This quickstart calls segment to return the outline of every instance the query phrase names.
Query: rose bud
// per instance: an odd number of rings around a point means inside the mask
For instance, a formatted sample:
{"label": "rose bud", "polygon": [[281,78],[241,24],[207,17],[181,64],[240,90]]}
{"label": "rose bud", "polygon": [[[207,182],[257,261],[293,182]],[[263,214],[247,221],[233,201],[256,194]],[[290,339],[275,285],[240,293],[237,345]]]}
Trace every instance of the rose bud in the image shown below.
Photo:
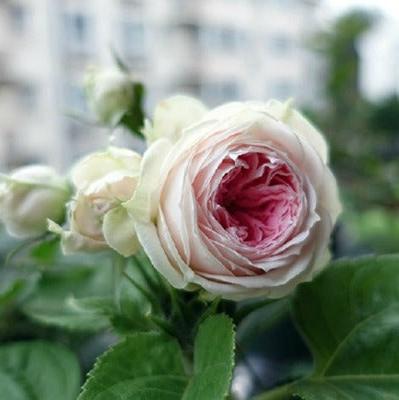
{"label": "rose bud", "polygon": [[335,222],[341,210],[336,181],[328,166],[328,151],[326,143],[319,131],[288,103],[284,104],[273,100],[266,103],[230,103],[208,112],[201,120],[185,128],[179,141],[174,145],[163,138],[154,143],[144,155],[140,182],[132,199],[125,204],[130,214],[140,242],[155,267],[176,288],[201,287],[211,294],[231,299],[242,299],[261,295],[276,298],[289,294],[298,283],[309,280],[325,265],[329,258],[328,243]]}
{"label": "rose bud", "polygon": [[167,138],[174,143],[179,139],[184,128],[194,122],[198,121],[206,113],[207,109],[203,103],[196,99],[188,96],[176,95],[162,101],[156,106],[151,124],[147,119],[143,133],[148,143],[151,143],[162,137]]}
{"label": "rose bud", "polygon": [[141,155],[126,149],[111,147],[107,151],[90,154],[79,162],[72,170],[72,181],[76,189],[76,193],[70,203],[68,212],[69,230],[65,231],[58,225],[51,221],[48,226],[50,230],[61,235],[63,249],[66,254],[80,251],[92,251],[113,248],[123,255],[128,256],[133,254],[140,248],[133,227],[124,223],[128,220],[126,210],[120,205],[125,201],[131,198],[136,188],[141,159]]}
{"label": "rose bud", "polygon": [[65,214],[65,205],[70,196],[69,188],[65,180],[61,177],[50,167],[39,165],[33,165],[20,168],[16,170],[9,175],[0,177],[0,221],[4,223],[6,229],[10,235],[20,238],[28,238],[40,236],[47,231],[47,219],[50,218],[58,222],[62,222]]}
{"label": "rose bud", "polygon": [[89,106],[99,121],[108,125],[115,126],[119,123],[126,112],[133,106],[134,94],[133,84],[129,76],[125,73],[117,69],[100,69],[92,67],[88,69],[85,78],[85,90]]}

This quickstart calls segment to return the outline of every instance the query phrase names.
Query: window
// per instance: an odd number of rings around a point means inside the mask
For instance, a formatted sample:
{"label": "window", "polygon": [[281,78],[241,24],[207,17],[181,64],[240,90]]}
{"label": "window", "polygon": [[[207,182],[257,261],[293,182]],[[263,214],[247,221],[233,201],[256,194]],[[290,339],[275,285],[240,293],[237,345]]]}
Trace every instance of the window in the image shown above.
{"label": "window", "polygon": [[9,6],[9,15],[11,26],[11,27],[14,31],[18,33],[22,33],[25,30],[27,21],[27,11],[22,5],[16,4],[12,4],[10,5]]}
{"label": "window", "polygon": [[205,48],[226,51],[233,51],[240,47],[243,42],[244,34],[230,27],[205,27],[201,32],[200,36],[202,44]]}
{"label": "window", "polygon": [[68,112],[83,112],[87,111],[87,105],[85,96],[83,88],[81,86],[70,83],[66,85],[64,90],[65,92],[65,106]]}
{"label": "window", "polygon": [[175,91],[181,92],[192,95],[193,96],[198,96],[200,92],[201,88],[201,86],[197,79],[194,78],[190,81],[188,80],[181,82],[177,86],[176,90]]}
{"label": "window", "polygon": [[120,0],[121,4],[125,6],[130,7],[140,8],[144,6],[143,0]]}
{"label": "window", "polygon": [[238,86],[236,82],[232,81],[227,81],[223,82],[212,82],[204,84],[201,91],[202,96],[207,103],[214,105],[220,104],[224,102],[229,101],[237,100],[240,95],[240,91]]}
{"label": "window", "polygon": [[271,89],[271,94],[269,90],[268,92],[268,96],[266,97],[274,97],[278,99],[279,100],[286,100],[292,97],[296,94],[296,86],[293,82],[286,80],[281,80],[273,85]]}
{"label": "window", "polygon": [[185,22],[177,25],[177,28],[181,29],[182,32],[191,38],[196,40],[198,38],[199,34],[199,25],[196,23],[189,22]]}
{"label": "window", "polygon": [[269,49],[275,54],[287,54],[293,51],[294,47],[294,42],[288,35],[284,34],[276,34],[268,39],[268,49]]}
{"label": "window", "polygon": [[145,52],[145,32],[143,23],[139,22],[124,21],[121,23],[122,35],[122,41],[123,51],[126,56],[143,57]]}
{"label": "window", "polygon": [[22,84],[17,87],[17,91],[20,105],[26,111],[32,111],[36,107],[37,99],[37,92],[35,87],[31,84]]}
{"label": "window", "polygon": [[[296,1],[290,0],[268,0],[269,4],[282,9],[289,8],[287,7],[291,8],[291,7],[296,5]],[[265,0],[260,0],[261,2],[265,2]]]}
{"label": "window", "polygon": [[90,49],[92,36],[90,20],[87,16],[81,13],[68,13],[64,15],[64,23],[66,42],[68,49],[74,51],[87,51]]}

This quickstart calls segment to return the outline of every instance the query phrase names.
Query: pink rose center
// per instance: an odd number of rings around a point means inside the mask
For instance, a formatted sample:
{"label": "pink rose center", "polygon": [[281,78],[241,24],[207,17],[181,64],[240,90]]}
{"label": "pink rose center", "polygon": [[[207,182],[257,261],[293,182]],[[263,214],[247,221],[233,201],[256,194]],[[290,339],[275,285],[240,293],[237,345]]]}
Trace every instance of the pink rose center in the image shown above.
{"label": "pink rose center", "polygon": [[234,160],[230,158],[224,160],[219,167],[228,170],[223,176],[213,196],[213,214],[216,219],[227,232],[240,242],[247,245],[271,249],[285,241],[291,236],[297,224],[302,204],[301,186],[298,178],[286,162],[274,154],[267,154],[256,152],[251,152],[239,156]]}

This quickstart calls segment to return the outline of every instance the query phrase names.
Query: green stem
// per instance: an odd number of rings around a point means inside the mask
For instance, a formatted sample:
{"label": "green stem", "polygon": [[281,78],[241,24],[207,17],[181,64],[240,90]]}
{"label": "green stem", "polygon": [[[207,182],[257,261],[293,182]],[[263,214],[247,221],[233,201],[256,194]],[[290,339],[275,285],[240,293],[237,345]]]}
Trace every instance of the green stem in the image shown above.
{"label": "green stem", "polygon": [[170,297],[171,305],[171,310],[172,316],[177,316],[178,319],[184,324],[186,324],[186,319],[179,300],[178,295],[175,288],[174,288],[168,284],[166,285],[165,286]]}
{"label": "green stem", "polygon": [[[158,288],[157,284],[147,271],[146,265],[142,262],[138,256],[134,255],[133,257],[132,255],[132,260],[135,265],[135,266],[140,272],[148,285],[153,292],[156,292]],[[149,267],[153,268],[151,265]]]}
{"label": "green stem", "polygon": [[202,315],[201,315],[196,324],[194,331],[197,331],[198,328],[201,323],[207,318],[211,315],[215,314],[219,305],[221,301],[221,299],[220,297],[216,297]]}
{"label": "green stem", "polygon": [[150,315],[148,318],[151,323],[157,328],[163,332],[175,338],[176,334],[176,333],[173,326],[167,321],[154,315]]}
{"label": "green stem", "polygon": [[113,269],[114,297],[114,301],[117,312],[120,313],[121,311],[121,285],[122,277],[125,272],[126,262],[125,258],[117,254],[115,254],[113,258],[113,264],[112,262]]}
{"label": "green stem", "polygon": [[135,280],[125,271],[123,271],[123,276],[140,292],[141,292],[154,307],[155,308],[159,308],[158,305],[158,301],[156,297],[150,292]]}

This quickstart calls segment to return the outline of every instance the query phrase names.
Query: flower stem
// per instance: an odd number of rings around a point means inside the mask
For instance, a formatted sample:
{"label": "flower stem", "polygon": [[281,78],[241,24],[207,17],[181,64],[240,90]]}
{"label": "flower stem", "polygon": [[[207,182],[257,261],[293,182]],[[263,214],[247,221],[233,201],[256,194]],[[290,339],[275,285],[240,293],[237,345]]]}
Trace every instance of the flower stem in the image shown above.
{"label": "flower stem", "polygon": [[142,293],[147,300],[156,308],[158,307],[158,302],[156,297],[143,286],[140,284],[134,279],[125,271],[123,271],[123,275],[138,291]]}
{"label": "flower stem", "polygon": [[124,272],[126,265],[126,259],[118,254],[114,254],[112,265],[113,269],[113,273],[114,295],[114,299],[115,307],[118,313],[122,312],[121,311],[121,283]]}
{"label": "flower stem", "polygon": [[158,283],[154,282],[154,278],[150,276],[149,272],[147,271],[147,267],[153,268],[152,265],[145,265],[139,257],[138,255],[134,255],[133,257],[132,255],[132,261],[138,269],[142,275],[145,281],[152,291],[156,292],[157,288],[158,290],[157,284]]}

